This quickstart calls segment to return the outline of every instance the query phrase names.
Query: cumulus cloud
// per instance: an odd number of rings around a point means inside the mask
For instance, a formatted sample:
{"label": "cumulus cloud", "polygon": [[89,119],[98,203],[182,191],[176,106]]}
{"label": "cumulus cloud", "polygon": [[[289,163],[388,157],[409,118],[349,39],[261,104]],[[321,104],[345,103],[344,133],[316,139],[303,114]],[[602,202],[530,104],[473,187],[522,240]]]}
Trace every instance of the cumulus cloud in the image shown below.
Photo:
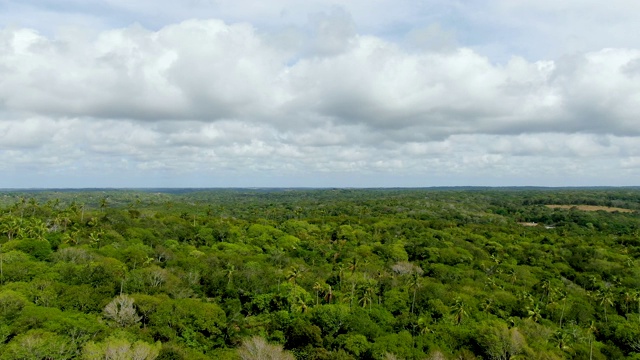
{"label": "cumulus cloud", "polygon": [[[635,120],[640,114],[640,87],[635,70],[640,59],[640,51],[633,49],[608,49],[551,60],[532,62],[515,56],[505,64],[495,64],[467,47],[447,52],[409,52],[397,45],[376,37],[351,34],[348,29],[322,23],[330,18],[319,17],[319,50],[295,55],[273,46],[249,24],[227,24],[219,20],[189,21],[152,31],[136,26],[103,32],[93,39],[49,38],[29,29],[4,29],[0,34],[0,100],[6,111],[45,116],[152,121],[177,120],[213,121],[232,120],[269,124],[281,130],[291,126],[304,128],[318,123],[355,124],[401,137],[404,128],[419,139],[441,138],[460,133],[572,132],[638,134]],[[334,29],[338,34],[322,34],[324,27]],[[337,21],[349,21],[340,14]]]}
{"label": "cumulus cloud", "polygon": [[[260,186],[250,178],[305,179],[305,184],[315,184],[306,174],[326,174],[356,182],[323,185],[379,185],[375,180],[362,180],[365,175],[393,174],[406,186],[424,185],[425,175],[446,183],[448,177],[487,179],[483,184],[498,185],[496,178],[521,183],[534,179],[553,185],[552,179],[571,179],[576,185],[605,169],[624,172],[632,182],[640,172],[640,131],[636,124],[640,114],[640,46],[597,48],[542,59],[513,55],[499,62],[465,35],[447,25],[445,14],[431,25],[404,30],[400,39],[361,30],[363,11],[352,11],[364,2],[329,8],[316,1],[303,21],[290,14],[302,11],[294,2],[283,0],[272,9],[253,7],[248,18],[271,12],[280,17],[298,19],[276,27],[211,19],[191,19],[154,28],[136,24],[122,27],[83,32],[71,29],[51,33],[23,27],[6,27],[0,30],[0,168],[6,172],[49,173],[125,174],[143,179],[150,174],[159,179],[197,176],[196,185],[207,186],[215,178],[231,179],[247,175],[246,185]],[[498,0],[492,3],[494,13],[513,14],[527,10],[560,13],[567,9],[524,2],[517,6]],[[148,8],[144,1],[133,7],[117,1],[107,1],[102,5],[134,14]],[[467,14],[471,6],[430,2],[440,11],[455,7],[458,14]],[[406,1],[397,10],[410,22],[413,2]],[[488,15],[481,13],[472,20],[479,25]],[[194,8],[214,6],[195,2]],[[619,176],[608,179],[621,185]]]}

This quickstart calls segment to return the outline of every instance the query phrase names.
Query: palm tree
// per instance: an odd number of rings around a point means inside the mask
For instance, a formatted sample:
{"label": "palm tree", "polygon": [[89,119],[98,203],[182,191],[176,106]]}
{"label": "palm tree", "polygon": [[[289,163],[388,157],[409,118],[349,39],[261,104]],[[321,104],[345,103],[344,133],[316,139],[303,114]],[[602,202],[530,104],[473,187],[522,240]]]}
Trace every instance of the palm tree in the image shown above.
{"label": "palm tree", "polygon": [[227,287],[228,286],[230,286],[232,282],[233,273],[235,273],[236,269],[234,265],[228,265],[225,272],[228,279]]}
{"label": "palm tree", "polygon": [[593,360],[593,343],[595,339],[595,334],[599,332],[595,324],[595,321],[591,321],[591,322],[587,330],[587,331],[589,335],[589,339],[590,353],[589,360]]}
{"label": "palm tree", "polygon": [[351,310],[353,303],[353,302],[355,299],[355,291],[356,285],[353,281],[351,291],[349,292],[345,295],[344,294],[342,300],[343,302],[347,302],[349,303],[349,307]]}
{"label": "palm tree", "polygon": [[517,279],[517,272],[512,267],[509,272],[509,277],[511,281],[511,285],[515,285],[514,284]]}
{"label": "palm tree", "polygon": [[343,263],[340,263],[336,266],[338,267],[339,279],[340,290],[342,291],[343,288],[342,287],[343,278],[344,270],[345,268]]}
{"label": "palm tree", "polygon": [[322,292],[325,287],[324,285],[319,282],[315,282],[313,288],[316,292],[316,306],[318,305],[319,301],[319,294],[321,290]]}
{"label": "palm tree", "polygon": [[563,303],[560,320],[559,321],[559,327],[562,328],[562,324],[566,307],[566,303],[568,295],[566,291],[562,290],[558,290],[558,294]]}
{"label": "palm tree", "polygon": [[526,301],[533,305],[534,301],[533,297],[530,292],[524,291],[519,293],[518,294],[518,298],[522,301]]}
{"label": "palm tree", "polygon": [[21,220],[24,216],[24,212],[26,201],[27,200],[23,197],[19,197],[18,201],[14,206],[16,209],[16,211],[19,207],[20,211],[20,218]]}
{"label": "palm tree", "polygon": [[375,277],[378,284],[376,295],[377,295],[377,304],[380,305],[381,303],[381,299],[383,291],[383,286],[382,282],[388,275],[386,272],[382,271],[378,271]]}
{"label": "palm tree", "polygon": [[626,315],[629,311],[629,304],[633,299],[633,293],[630,292],[630,291],[626,291],[622,293],[622,301],[624,302],[625,306],[625,313]]}
{"label": "palm tree", "polygon": [[496,282],[493,278],[489,277],[487,277],[487,279],[485,283],[485,288],[488,287],[491,289],[502,289],[502,287],[498,284]]}
{"label": "palm tree", "polygon": [[154,262],[155,260],[155,258],[147,256],[145,257],[145,261],[143,262],[143,266],[145,266],[150,264]]}
{"label": "palm tree", "polygon": [[467,315],[467,314],[464,303],[459,297],[455,299],[455,302],[453,306],[452,312],[454,316],[454,321],[456,325],[460,325],[464,319]]}
{"label": "palm tree", "polygon": [[35,213],[39,205],[36,199],[32,197],[33,198],[29,198],[28,204],[30,208],[31,206],[32,211],[32,215],[30,216],[35,216]]}
{"label": "palm tree", "polygon": [[79,209],[78,205],[74,199],[69,205],[66,210],[71,212],[76,215],[78,214]]}
{"label": "palm tree", "polygon": [[350,265],[349,266],[349,270],[351,270],[351,274],[355,274],[353,273],[358,269],[359,263],[358,259],[355,256],[351,261]]}
{"label": "palm tree", "polygon": [[60,202],[61,201],[57,198],[53,199],[51,199],[46,202],[45,206],[51,210],[52,211],[56,210]]}
{"label": "palm tree", "polygon": [[92,232],[89,234],[89,238],[92,244],[96,244],[96,247],[99,248],[99,244],[104,234],[102,230],[100,230],[96,232]]}
{"label": "palm tree", "polygon": [[550,279],[548,278],[543,280],[542,281],[540,287],[543,291],[543,296],[541,300],[545,299],[546,297],[546,301],[545,305],[549,303],[550,301],[551,294],[553,290],[552,284]]}
{"label": "palm tree", "polygon": [[417,323],[419,330],[420,335],[423,335],[432,332],[432,331],[429,326],[429,319],[426,317],[422,316],[418,318]]}
{"label": "palm tree", "polygon": [[293,305],[292,303],[292,309],[297,312],[304,313],[308,310],[308,307],[306,303],[302,297],[298,296],[297,296]]}
{"label": "palm tree", "polygon": [[376,284],[372,281],[368,281],[365,285],[361,286],[360,291],[361,289],[361,296],[359,302],[362,306],[364,308],[368,306],[369,306],[369,310],[371,310],[371,305],[373,301],[376,291]]}
{"label": "palm tree", "polygon": [[596,294],[596,298],[604,309],[605,322],[607,323],[608,322],[607,311],[608,306],[612,306],[614,305],[613,300],[613,294],[609,288],[604,288],[606,289],[599,289]]}
{"label": "palm tree", "polygon": [[61,235],[61,243],[66,244],[68,244],[72,242],[73,240],[73,238],[70,233],[66,232]]}
{"label": "palm tree", "polygon": [[327,284],[326,286],[327,286],[324,291],[324,298],[325,302],[330,303],[334,296],[333,293],[332,288],[331,286]]}
{"label": "palm tree", "polygon": [[85,205],[82,203],[78,204],[75,200],[70,203],[70,205],[63,211],[70,215],[76,216],[76,220],[79,215],[80,215],[80,222],[84,222],[84,215]]}
{"label": "palm tree", "polygon": [[106,197],[102,197],[100,201],[100,206],[101,212],[105,212],[104,211],[108,206],[108,198]]}
{"label": "palm tree", "polygon": [[67,227],[72,220],[72,215],[69,211],[65,210],[60,213],[60,220],[63,225],[63,231],[67,231]]}
{"label": "palm tree", "polygon": [[84,222],[85,205],[86,204],[82,203],[80,205],[81,218],[80,221],[83,222]]}
{"label": "palm tree", "polygon": [[558,330],[553,334],[553,338],[557,343],[557,347],[561,349],[562,350],[569,350],[570,348],[569,343],[570,339],[569,334],[562,330]]}
{"label": "palm tree", "polygon": [[414,271],[409,279],[409,284],[408,284],[413,290],[413,294],[411,307],[411,311],[412,315],[414,313],[416,297],[418,288],[421,287],[421,281],[420,283],[421,278],[419,273]]}
{"label": "palm tree", "polygon": [[628,258],[625,262],[626,266],[630,268],[633,268],[635,264],[634,260],[632,258]]}
{"label": "palm tree", "polygon": [[292,287],[294,298],[296,294],[296,288],[298,279],[302,278],[304,270],[302,268],[294,266],[291,269],[287,274],[287,280],[292,283],[293,287]]}
{"label": "palm tree", "polygon": [[491,309],[493,308],[493,304],[494,300],[491,298],[486,298],[482,304],[481,303],[481,308],[484,313],[490,313]]}
{"label": "palm tree", "polygon": [[21,228],[19,219],[15,217],[10,215],[8,218],[3,221],[0,225],[0,232],[6,234],[9,240],[13,240],[14,237],[19,233]]}
{"label": "palm tree", "polygon": [[0,242],[0,285],[2,285],[4,284],[4,280],[3,265],[4,255],[2,252],[2,245]]}
{"label": "palm tree", "polygon": [[533,306],[528,308],[528,319],[529,319],[537,323],[541,318],[542,317],[541,310],[538,303]]}
{"label": "palm tree", "polygon": [[640,290],[635,290],[633,294],[633,300],[638,302],[638,315],[640,321]]}
{"label": "palm tree", "polygon": [[36,240],[46,240],[45,234],[48,233],[49,229],[43,221],[39,219],[35,219],[29,223],[29,227],[26,232],[26,235]]}

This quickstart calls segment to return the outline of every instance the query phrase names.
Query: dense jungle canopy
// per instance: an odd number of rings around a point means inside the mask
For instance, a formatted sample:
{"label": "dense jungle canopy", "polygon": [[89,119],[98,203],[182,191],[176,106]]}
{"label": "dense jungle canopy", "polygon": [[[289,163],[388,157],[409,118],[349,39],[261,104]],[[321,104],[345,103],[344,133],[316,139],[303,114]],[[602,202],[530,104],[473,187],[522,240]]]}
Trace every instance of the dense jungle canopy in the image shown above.
{"label": "dense jungle canopy", "polygon": [[632,188],[432,188],[426,189],[299,189],[9,190],[0,191],[0,359],[525,359],[640,359],[640,189]]}

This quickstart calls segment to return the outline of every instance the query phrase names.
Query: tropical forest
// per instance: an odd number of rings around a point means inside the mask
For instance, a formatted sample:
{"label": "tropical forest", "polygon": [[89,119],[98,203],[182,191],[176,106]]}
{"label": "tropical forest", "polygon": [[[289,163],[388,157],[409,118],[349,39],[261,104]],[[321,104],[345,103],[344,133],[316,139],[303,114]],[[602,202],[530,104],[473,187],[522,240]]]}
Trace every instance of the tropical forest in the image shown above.
{"label": "tropical forest", "polygon": [[0,190],[0,360],[27,359],[134,359],[327,360],[618,359],[640,359],[640,189],[636,188],[467,188],[381,189],[177,189]]}

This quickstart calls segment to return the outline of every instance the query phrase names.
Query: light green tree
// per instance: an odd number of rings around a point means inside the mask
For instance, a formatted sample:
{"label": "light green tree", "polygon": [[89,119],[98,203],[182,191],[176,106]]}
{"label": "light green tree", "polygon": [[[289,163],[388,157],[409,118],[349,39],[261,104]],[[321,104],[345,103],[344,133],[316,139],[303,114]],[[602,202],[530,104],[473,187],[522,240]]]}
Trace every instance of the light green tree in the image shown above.
{"label": "light green tree", "polygon": [[139,340],[132,343],[128,339],[112,336],[101,342],[88,342],[84,347],[82,353],[82,359],[87,360],[152,360],[157,358],[159,354],[161,346],[159,342],[155,344],[150,344]]}

